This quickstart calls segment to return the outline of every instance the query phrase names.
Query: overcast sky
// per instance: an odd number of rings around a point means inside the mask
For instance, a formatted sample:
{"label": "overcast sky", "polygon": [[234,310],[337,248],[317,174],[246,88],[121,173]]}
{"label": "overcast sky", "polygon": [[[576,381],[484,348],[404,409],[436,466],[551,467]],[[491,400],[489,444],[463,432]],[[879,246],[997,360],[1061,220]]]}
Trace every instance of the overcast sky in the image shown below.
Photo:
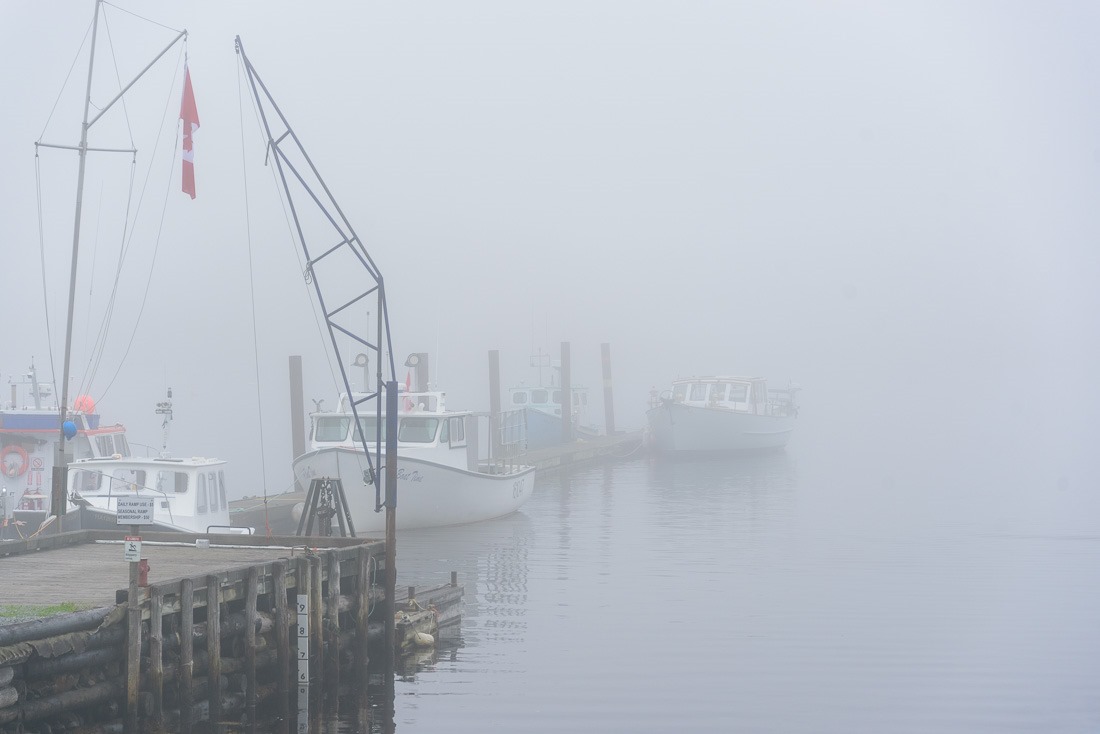
{"label": "overcast sky", "polygon": [[[610,2],[196,2],[122,5],[191,35],[186,47],[202,126],[195,137],[198,198],[179,192],[178,113],[183,60],[176,49],[91,131],[92,146],[129,148],[131,136],[139,150],[130,217],[142,200],[102,358],[93,374],[88,361],[112,286],[131,171],[127,155],[95,154],[88,159],[74,343],[74,388],[86,378],[106,420],[126,423],[135,442],[159,442],[154,404],[171,384],[177,405],[172,444],[178,452],[231,459],[239,491],[258,492],[261,413],[269,491],[289,484],[288,354],[304,355],[308,396],[333,405],[336,393],[298,260],[233,51],[236,33],[386,278],[396,355],[428,351],[453,408],[487,408],[487,350],[501,349],[506,384],[534,378],[527,357],[572,342],[575,380],[599,389],[599,342],[611,342],[619,426],[641,427],[648,391],[684,374],[751,373],[804,385],[803,439],[842,431],[872,441],[997,445],[1045,452],[1068,473],[1089,454],[1097,418],[1100,145],[1098,6],[1091,3],[929,2],[856,3]],[[0,65],[5,68],[0,156],[4,264],[2,382],[34,362],[48,373],[33,141],[77,143],[88,46],[63,86],[92,18],[93,2],[6,0],[0,7]],[[75,152],[43,152],[41,182],[53,352],[60,373],[76,174]],[[93,102],[104,105],[174,34],[108,6]]]}

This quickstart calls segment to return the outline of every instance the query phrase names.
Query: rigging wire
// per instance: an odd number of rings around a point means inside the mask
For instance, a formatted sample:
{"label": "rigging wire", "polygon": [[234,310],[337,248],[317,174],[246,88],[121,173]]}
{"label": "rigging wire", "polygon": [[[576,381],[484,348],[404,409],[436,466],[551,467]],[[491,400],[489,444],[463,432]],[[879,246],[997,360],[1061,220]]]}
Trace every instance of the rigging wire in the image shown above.
{"label": "rigging wire", "polygon": [[247,157],[245,144],[241,65],[239,62],[237,66],[238,78],[238,102],[241,139],[241,154],[246,236],[249,262],[249,285],[251,308],[255,378],[259,427],[261,478],[263,494],[265,530],[269,538],[272,534],[269,519],[264,435],[263,404],[260,383],[258,345],[258,334],[256,314],[253,257],[247,171]]}
{"label": "rigging wire", "polygon": [[56,391],[57,384],[53,352],[53,345],[49,315],[49,302],[47,284],[47,271],[45,255],[45,246],[42,199],[40,160],[38,149],[36,144],[35,161],[36,189],[40,255],[42,268],[42,276],[44,307],[44,313],[46,325],[47,342],[49,354],[51,377]]}
{"label": "rigging wire", "polygon": [[[115,382],[132,347],[141,319],[147,299],[152,279],[152,274],[160,244],[171,185],[166,182],[164,198],[150,265],[149,275],[145,280],[145,289],[135,322],[126,347],[115,371],[99,398],[103,399]],[[150,165],[140,194],[129,233],[126,237],[124,248],[121,252],[110,299],[110,310],[113,314],[121,274],[122,262],[132,246],[137,222],[137,216],[141,209],[154,167]],[[154,160],[166,126],[165,122],[176,85],[180,67],[179,62],[185,52],[182,48],[177,60],[176,71],[173,76],[162,117],[150,160]],[[171,180],[171,173],[178,159],[174,150],[170,160],[167,182]],[[129,221],[129,206],[128,208],[126,221]],[[102,346],[99,353],[102,359]]]}
{"label": "rigging wire", "polygon": [[44,136],[54,113],[55,112],[77,62],[81,57],[83,48],[91,31],[93,23],[90,22],[86,31],[84,38],[79,47],[63,83],[48,116],[38,140],[40,143]]}
{"label": "rigging wire", "polygon": [[177,33],[181,33],[183,29],[177,29],[152,20],[126,9],[104,0],[103,5],[109,6],[146,22]]}
{"label": "rigging wire", "polygon": [[[108,44],[120,93],[123,87],[120,74],[118,68],[118,62],[114,48],[108,20],[107,13],[103,13],[103,18]],[[122,96],[120,99],[127,128],[127,132],[130,139],[131,147],[135,148],[133,140],[133,132],[128,113],[125,96]]]}

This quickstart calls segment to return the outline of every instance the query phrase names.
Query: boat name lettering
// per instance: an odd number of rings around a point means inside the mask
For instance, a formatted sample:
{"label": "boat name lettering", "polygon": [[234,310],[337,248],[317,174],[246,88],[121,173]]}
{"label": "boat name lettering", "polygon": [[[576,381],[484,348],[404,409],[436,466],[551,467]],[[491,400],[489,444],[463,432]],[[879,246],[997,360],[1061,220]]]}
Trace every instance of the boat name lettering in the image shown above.
{"label": "boat name lettering", "polygon": [[419,471],[413,470],[412,471],[400,468],[398,468],[397,475],[399,480],[412,482],[421,483],[423,479],[423,475]]}

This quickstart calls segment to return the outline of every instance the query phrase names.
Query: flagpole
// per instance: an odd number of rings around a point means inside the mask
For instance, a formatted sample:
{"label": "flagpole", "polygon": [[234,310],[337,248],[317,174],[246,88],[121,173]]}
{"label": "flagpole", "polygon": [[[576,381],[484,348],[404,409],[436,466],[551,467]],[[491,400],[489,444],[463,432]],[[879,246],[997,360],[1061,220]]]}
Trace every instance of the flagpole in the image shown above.
{"label": "flagpole", "polygon": [[59,439],[53,472],[51,507],[52,514],[58,518],[58,530],[60,533],[60,518],[66,513],[67,470],[68,458],[66,447],[65,425],[67,414],[71,349],[82,204],[82,195],[85,176],[91,95],[99,13],[102,0],[96,0],[90,48],[89,66],[80,143],[78,147],[79,162],[69,286],[64,364],[59,409]]}

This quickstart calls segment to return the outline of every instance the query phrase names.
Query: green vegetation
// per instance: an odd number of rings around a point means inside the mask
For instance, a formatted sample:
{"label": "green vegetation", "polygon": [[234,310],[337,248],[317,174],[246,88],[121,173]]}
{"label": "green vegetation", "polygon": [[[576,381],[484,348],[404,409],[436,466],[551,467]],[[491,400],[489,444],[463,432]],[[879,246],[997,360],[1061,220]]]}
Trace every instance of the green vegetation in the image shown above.
{"label": "green vegetation", "polygon": [[49,616],[57,614],[74,612],[92,608],[90,605],[67,602],[53,605],[0,605],[0,619],[9,618],[33,618]]}

